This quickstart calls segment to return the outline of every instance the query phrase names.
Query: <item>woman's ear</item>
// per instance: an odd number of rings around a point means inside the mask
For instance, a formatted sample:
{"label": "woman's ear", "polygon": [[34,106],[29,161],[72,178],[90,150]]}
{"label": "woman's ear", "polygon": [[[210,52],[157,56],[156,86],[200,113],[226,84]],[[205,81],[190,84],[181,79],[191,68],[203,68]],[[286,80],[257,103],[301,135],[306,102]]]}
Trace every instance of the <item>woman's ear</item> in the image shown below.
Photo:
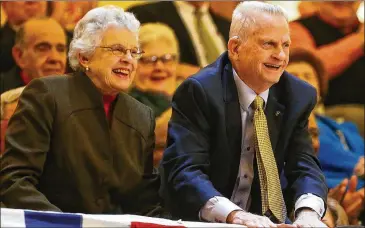
{"label": "woman's ear", "polygon": [[78,59],[81,66],[85,68],[89,65],[89,58],[79,53],[78,55]]}

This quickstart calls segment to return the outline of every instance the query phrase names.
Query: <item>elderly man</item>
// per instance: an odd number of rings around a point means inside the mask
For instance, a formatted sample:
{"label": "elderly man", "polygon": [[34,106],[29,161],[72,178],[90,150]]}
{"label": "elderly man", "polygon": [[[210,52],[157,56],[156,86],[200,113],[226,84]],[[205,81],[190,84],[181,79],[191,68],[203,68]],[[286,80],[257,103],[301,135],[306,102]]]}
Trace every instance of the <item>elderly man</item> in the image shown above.
{"label": "elderly man", "polygon": [[[172,115],[169,125],[167,145],[161,164],[162,192],[168,206],[174,215],[188,219],[198,219],[240,224],[256,227],[270,227],[287,222],[288,213],[294,209],[295,221],[293,226],[318,227],[325,226],[320,220],[324,214],[327,195],[327,189],[319,163],[314,153],[308,131],[308,117],[316,103],[316,92],[314,88],[284,71],[289,59],[290,36],[287,15],[280,7],[266,3],[248,1],[239,4],[233,14],[227,53],[220,56],[217,61],[182,83],[175,93],[172,103]],[[285,205],[279,179],[280,174],[285,174],[288,184]]]}
{"label": "elderly man", "polygon": [[45,19],[30,19],[21,26],[16,35],[16,43],[12,50],[12,53],[17,65],[11,70],[1,75],[1,83],[0,94],[8,90],[26,85],[33,79],[56,74],[64,74],[66,67],[67,50],[65,33],[61,26],[53,19],[43,18]]}
{"label": "elderly man", "polygon": [[14,45],[15,41],[15,33],[23,23],[32,18],[44,16],[46,15],[46,1],[4,1],[1,3],[7,18],[7,22],[4,27],[0,28],[0,61],[1,63],[0,68],[0,72],[4,72],[10,70],[15,64],[14,60],[11,54],[11,49]]}

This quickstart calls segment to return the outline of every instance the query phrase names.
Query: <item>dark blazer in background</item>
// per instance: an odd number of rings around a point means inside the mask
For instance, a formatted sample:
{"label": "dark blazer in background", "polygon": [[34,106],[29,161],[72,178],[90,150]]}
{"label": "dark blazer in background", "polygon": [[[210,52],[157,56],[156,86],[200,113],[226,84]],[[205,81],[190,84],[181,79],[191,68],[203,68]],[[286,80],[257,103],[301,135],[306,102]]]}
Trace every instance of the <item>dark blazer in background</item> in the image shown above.
{"label": "dark blazer in background", "polygon": [[[163,23],[167,25],[173,29],[177,37],[179,43],[180,59],[181,63],[186,63],[198,66],[198,58],[196,55],[194,46],[187,29],[185,26],[183,21],[179,14],[177,9],[172,1],[163,1],[147,4],[139,5],[129,8],[128,11],[134,13],[137,18],[141,23],[158,22]],[[217,29],[224,38],[226,42],[228,42],[229,36],[230,22],[223,18],[217,15],[216,16],[211,10],[210,13],[211,17],[217,28]]]}
{"label": "dark blazer in background", "polygon": [[[226,52],[213,63],[182,83],[175,93],[172,103],[173,112],[169,124],[167,146],[161,164],[162,193],[166,204],[175,216],[191,220],[197,220],[199,211],[209,199],[215,196],[225,196],[230,200],[238,174],[241,154],[242,127],[240,107],[237,89],[233,78],[232,67]],[[314,153],[307,128],[308,117],[316,103],[316,93],[314,88],[284,71],[279,82],[271,87],[265,111],[268,123],[269,133],[279,173],[285,171],[288,182],[288,191],[284,194],[289,213],[300,194],[311,193],[320,197],[326,202],[327,189],[319,163]],[[261,208],[260,187],[256,164],[254,164],[255,175],[251,189],[251,196],[252,200],[250,212],[261,214]]]}
{"label": "dark blazer in background", "polygon": [[25,85],[20,75],[21,71],[19,67],[15,66],[12,69],[6,72],[0,72],[0,94],[1,94],[9,90],[24,86]]}
{"label": "dark blazer in background", "polygon": [[8,71],[16,65],[12,55],[12,47],[14,46],[15,42],[15,36],[16,32],[10,27],[9,23],[7,23],[2,27],[0,27],[0,72],[4,72]]}
{"label": "dark blazer in background", "polygon": [[124,93],[120,93],[116,99],[112,116],[109,123],[103,107],[102,96],[88,77],[82,73],[76,73],[72,75],[60,76],[51,76],[32,80],[21,96],[16,111],[9,123],[6,139],[6,150],[1,160],[1,200],[8,208],[15,208],[97,214],[108,213],[124,213],[145,214],[152,209],[159,202],[158,189],[160,185],[159,178],[153,174],[152,155],[154,144],[154,131],[155,121],[151,109]]}

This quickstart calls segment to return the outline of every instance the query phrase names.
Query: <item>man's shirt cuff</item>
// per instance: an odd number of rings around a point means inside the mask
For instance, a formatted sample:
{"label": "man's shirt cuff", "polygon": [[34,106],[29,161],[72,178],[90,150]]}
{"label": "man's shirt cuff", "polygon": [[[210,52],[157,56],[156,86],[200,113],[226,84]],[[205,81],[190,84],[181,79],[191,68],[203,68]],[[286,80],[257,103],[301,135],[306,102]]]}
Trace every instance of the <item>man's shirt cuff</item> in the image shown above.
{"label": "man's shirt cuff", "polygon": [[207,202],[200,211],[199,214],[199,218],[202,220],[211,222],[226,223],[226,220],[229,214],[233,211],[238,210],[242,210],[240,207],[233,203],[228,199],[224,197],[218,196],[217,196],[208,200]]}

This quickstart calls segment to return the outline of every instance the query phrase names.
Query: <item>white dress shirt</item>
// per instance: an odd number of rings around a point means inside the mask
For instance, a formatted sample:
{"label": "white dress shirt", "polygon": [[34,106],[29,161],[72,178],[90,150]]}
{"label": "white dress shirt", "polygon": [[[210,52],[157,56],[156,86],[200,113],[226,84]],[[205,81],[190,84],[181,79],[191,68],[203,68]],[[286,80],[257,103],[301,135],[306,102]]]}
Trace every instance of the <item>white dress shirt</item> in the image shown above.
{"label": "white dress shirt", "polygon": [[[195,22],[195,14],[196,8],[190,4],[183,1],[173,1],[174,4],[184,24],[188,31],[194,47],[195,51],[200,67],[204,67],[209,64],[205,56],[204,47],[201,43],[199,36],[198,29]],[[217,28],[209,12],[209,4],[205,4],[198,9],[203,13],[202,21],[206,24],[208,28],[210,33],[214,39],[215,44],[220,53],[226,52],[226,44],[225,40]]]}
{"label": "white dress shirt", "polygon": [[[233,70],[234,78],[238,93],[241,110],[242,130],[242,138],[240,164],[238,174],[232,195],[230,200],[224,197],[217,196],[210,199],[199,212],[200,218],[206,221],[215,222],[226,222],[227,217],[233,210],[241,210],[248,211],[251,201],[251,197],[250,196],[252,181],[254,177],[253,161],[255,152],[254,147],[253,110],[250,106],[257,94],[240,79],[234,69]],[[321,198],[309,193],[299,197],[295,204],[295,211],[300,208],[307,207],[313,209],[322,218],[324,211],[324,203]],[[269,91],[269,89],[258,95],[264,100],[264,108],[266,107]]]}

